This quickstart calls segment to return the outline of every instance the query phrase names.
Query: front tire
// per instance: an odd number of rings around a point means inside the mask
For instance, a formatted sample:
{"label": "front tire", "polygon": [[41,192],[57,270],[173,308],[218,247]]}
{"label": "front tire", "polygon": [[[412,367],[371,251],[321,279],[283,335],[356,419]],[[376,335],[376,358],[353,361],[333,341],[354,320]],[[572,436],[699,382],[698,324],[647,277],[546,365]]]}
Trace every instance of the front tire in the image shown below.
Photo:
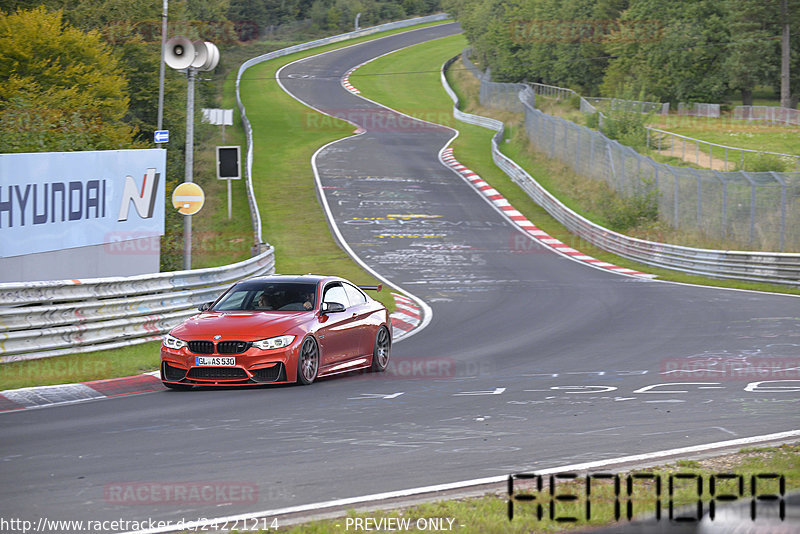
{"label": "front tire", "polygon": [[297,382],[303,385],[310,385],[316,379],[319,369],[319,350],[316,341],[310,337],[303,342],[298,359]]}
{"label": "front tire", "polygon": [[374,372],[384,372],[388,366],[391,348],[391,338],[388,330],[385,326],[381,326],[377,333],[373,351],[373,354],[371,370]]}

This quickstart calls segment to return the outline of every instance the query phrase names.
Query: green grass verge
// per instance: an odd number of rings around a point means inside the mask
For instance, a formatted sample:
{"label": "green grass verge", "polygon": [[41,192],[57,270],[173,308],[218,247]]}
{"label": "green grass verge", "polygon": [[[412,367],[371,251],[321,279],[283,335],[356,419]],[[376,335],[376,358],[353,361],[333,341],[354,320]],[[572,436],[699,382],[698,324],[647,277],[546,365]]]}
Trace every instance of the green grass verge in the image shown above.
{"label": "green grass verge", "polygon": [[[445,60],[459,53],[466,43],[464,37],[459,35],[417,45],[391,54],[368,64],[356,71],[350,80],[366,97],[413,116],[422,117],[446,117],[438,122],[457,128],[460,133],[453,145],[456,158],[479,175],[502,194],[522,213],[540,228],[561,241],[598,259],[636,270],[658,275],[660,279],[693,284],[795,294],[800,294],[800,289],[775,285],[711,279],[643,265],[601,250],[571,234],[493,164],[490,141],[494,133],[487,129],[455,121],[451,116],[452,103],[440,84],[438,70]],[[532,158],[522,142],[521,128],[515,127],[512,134],[514,140],[503,147],[503,151],[547,187],[549,169],[543,161]],[[467,91],[453,78],[464,71],[457,70],[447,76],[462,102],[476,102],[475,93]],[[592,218],[574,199],[558,196],[563,202],[585,216]],[[491,114],[502,120],[514,116],[508,113],[491,113],[484,110],[484,114]]]}
{"label": "green grass verge", "polygon": [[[654,481],[658,476],[661,481],[661,522],[669,522],[669,480],[672,475],[675,491],[671,498],[677,517],[694,517],[698,500],[696,488],[698,478],[703,480],[703,490],[700,497],[704,511],[708,511],[711,500],[709,485],[712,476],[729,473],[743,476],[744,484],[743,500],[749,502],[751,496],[749,483],[751,475],[776,474],[785,476],[786,492],[800,489],[800,444],[791,444],[772,448],[744,449],[737,453],[700,460],[680,460],[674,464],[619,473],[622,484],[619,498],[615,497],[611,481],[593,480],[590,498],[592,520],[586,521],[586,504],[587,496],[585,479],[579,478],[578,482],[558,481],[555,495],[575,495],[576,501],[558,501],[554,511],[557,517],[576,517],[576,522],[553,521],[550,517],[551,500],[547,486],[541,494],[534,489],[524,489],[518,480],[514,492],[536,498],[531,502],[514,501],[514,520],[508,520],[508,494],[492,494],[477,498],[438,501],[400,509],[363,512],[349,511],[345,517],[306,523],[285,529],[288,534],[310,533],[324,534],[358,530],[356,520],[374,522],[389,519],[410,521],[409,532],[417,532],[438,520],[448,530],[466,534],[501,533],[537,533],[583,529],[604,525],[625,525],[627,501],[625,483],[628,475],[637,474],[652,477],[651,480],[633,479],[632,503],[634,519],[654,519],[656,505]],[[738,494],[737,480],[716,479],[715,495]],[[774,479],[760,479],[758,495],[779,494],[779,481]],[[777,518],[777,515],[767,515],[763,508],[757,508],[757,517]],[[621,505],[621,519],[615,520],[615,499]],[[536,507],[542,503],[542,519],[537,518]],[[675,475],[692,476],[696,478],[679,478]],[[717,501],[717,506],[727,504]]]}
{"label": "green grass verge", "polygon": [[[275,72],[283,65],[303,57],[402,32],[440,24],[436,22],[400,29],[326,46],[265,62],[246,71],[240,89],[254,133],[253,183],[261,214],[263,236],[276,250],[276,272],[334,274],[362,284],[375,284],[374,278],[351,259],[335,242],[317,197],[310,157],[319,147],[329,142],[352,134],[353,126],[328,119],[304,106],[285,93],[274,79]],[[228,264],[248,258],[253,236],[243,180],[233,182],[233,219],[227,220],[227,192],[225,181],[217,181],[213,172],[215,157],[213,146],[221,143],[221,130],[207,135],[208,141],[196,151],[196,173],[205,177],[200,182],[206,193],[206,206],[193,218],[193,268]],[[0,390],[86,381],[132,375],[158,369],[160,358],[159,341],[124,348],[0,365]],[[241,145],[244,156],[245,143],[239,115],[235,114],[235,126],[226,128],[225,145]],[[237,69],[232,69],[224,84],[223,107],[236,108],[234,88]],[[395,307],[388,287],[373,296],[393,311]]]}

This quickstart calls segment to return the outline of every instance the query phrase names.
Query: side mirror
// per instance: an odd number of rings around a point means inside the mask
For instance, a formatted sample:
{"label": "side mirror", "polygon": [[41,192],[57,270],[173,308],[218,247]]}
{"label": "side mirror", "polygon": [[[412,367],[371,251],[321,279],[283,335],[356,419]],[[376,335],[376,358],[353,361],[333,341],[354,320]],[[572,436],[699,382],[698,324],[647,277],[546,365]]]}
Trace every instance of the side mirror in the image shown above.
{"label": "side mirror", "polygon": [[206,302],[197,307],[200,312],[210,309],[213,304],[213,301],[209,301],[211,302]]}
{"label": "side mirror", "polygon": [[343,312],[347,309],[343,304],[335,302],[329,302],[323,304],[322,311],[323,314]]}

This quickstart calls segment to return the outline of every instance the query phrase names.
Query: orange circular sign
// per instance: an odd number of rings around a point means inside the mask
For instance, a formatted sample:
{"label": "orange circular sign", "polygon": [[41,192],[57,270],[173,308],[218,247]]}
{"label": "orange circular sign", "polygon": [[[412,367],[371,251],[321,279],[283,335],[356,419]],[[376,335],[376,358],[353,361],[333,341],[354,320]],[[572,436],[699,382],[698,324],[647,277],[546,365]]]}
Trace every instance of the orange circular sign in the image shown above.
{"label": "orange circular sign", "polygon": [[172,202],[174,207],[183,215],[191,215],[195,214],[203,207],[205,198],[203,190],[196,183],[190,182],[184,182],[176,187],[172,195]]}

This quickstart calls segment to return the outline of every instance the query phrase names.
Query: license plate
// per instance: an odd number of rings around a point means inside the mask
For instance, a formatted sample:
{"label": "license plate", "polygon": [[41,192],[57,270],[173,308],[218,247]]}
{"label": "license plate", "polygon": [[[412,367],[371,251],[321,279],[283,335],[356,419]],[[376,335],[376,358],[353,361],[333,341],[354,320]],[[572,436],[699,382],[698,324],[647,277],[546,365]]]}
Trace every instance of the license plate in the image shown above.
{"label": "license plate", "polygon": [[232,367],[236,365],[236,357],[205,356],[196,356],[195,359],[196,360],[195,364],[198,366],[209,366]]}

